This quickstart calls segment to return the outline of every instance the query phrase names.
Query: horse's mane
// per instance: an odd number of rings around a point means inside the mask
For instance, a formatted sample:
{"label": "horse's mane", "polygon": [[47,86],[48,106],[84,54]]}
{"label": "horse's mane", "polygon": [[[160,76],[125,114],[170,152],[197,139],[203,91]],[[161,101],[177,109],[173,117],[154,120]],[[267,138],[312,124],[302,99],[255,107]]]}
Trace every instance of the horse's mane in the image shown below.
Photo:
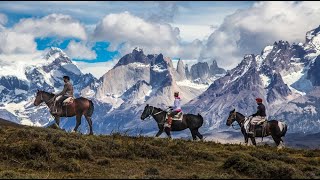
{"label": "horse's mane", "polygon": [[244,115],[239,112],[235,112],[244,117],[246,117]]}
{"label": "horse's mane", "polygon": [[166,112],[160,108],[153,106],[149,106],[149,107],[153,108],[152,107],[157,110],[162,111]]}
{"label": "horse's mane", "polygon": [[49,92],[43,91],[39,91],[41,92],[49,95],[54,96],[54,94]]}

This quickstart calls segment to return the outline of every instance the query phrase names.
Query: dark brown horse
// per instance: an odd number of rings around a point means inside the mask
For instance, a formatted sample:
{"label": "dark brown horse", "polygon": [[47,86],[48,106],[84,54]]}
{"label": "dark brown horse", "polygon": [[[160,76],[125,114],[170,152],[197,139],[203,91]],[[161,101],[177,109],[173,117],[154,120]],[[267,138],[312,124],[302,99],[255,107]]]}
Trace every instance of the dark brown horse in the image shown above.
{"label": "dark brown horse", "polygon": [[255,132],[256,136],[254,137],[254,136],[247,134],[247,132],[245,128],[249,122],[247,118],[243,115],[241,113],[237,112],[233,109],[230,113],[226,123],[227,126],[230,126],[234,121],[238,121],[237,122],[241,128],[241,131],[245,139],[245,142],[247,145],[249,136],[254,146],[255,145],[256,146],[255,137],[259,137],[265,137],[271,135],[276,144],[278,148],[282,148],[282,144],[283,142],[282,137],[286,135],[287,129],[287,125],[283,122],[282,122],[275,120],[268,121],[266,125],[266,129],[264,133],[263,134],[262,127],[258,125],[255,129]]}
{"label": "dark brown horse", "polygon": [[[76,125],[73,131],[77,131],[78,128],[81,123],[81,119],[82,115],[84,115],[89,125],[90,129],[90,135],[93,135],[92,125],[92,121],[91,117],[93,113],[94,109],[94,107],[92,101],[82,97],[74,99],[73,103],[70,104],[62,107],[62,114],[60,115],[52,115],[55,117],[55,121],[58,127],[59,127],[60,121],[60,117],[71,117],[76,116]],[[54,104],[54,94],[47,92],[38,90],[36,96],[36,100],[35,98],[34,105],[36,106],[40,105],[43,102],[45,102],[47,106],[48,106],[50,110]]]}
{"label": "dark brown horse", "polygon": [[[188,128],[190,129],[193,139],[194,140],[198,139],[196,137],[198,136],[202,141],[203,137],[199,132],[198,130],[203,124],[203,118],[200,114],[196,115],[190,114],[183,114],[183,117],[182,121],[177,120],[173,120],[172,123],[171,127],[171,131],[179,131],[184,130]],[[163,132],[164,130],[170,139],[171,139],[170,129],[164,128],[165,121],[166,123],[166,118],[167,112],[159,108],[154,107],[147,104],[144,109],[143,114],[142,112],[141,119],[143,120],[148,117],[151,116],[155,119],[158,125],[159,130],[157,134],[156,133],[156,137],[160,136]]]}

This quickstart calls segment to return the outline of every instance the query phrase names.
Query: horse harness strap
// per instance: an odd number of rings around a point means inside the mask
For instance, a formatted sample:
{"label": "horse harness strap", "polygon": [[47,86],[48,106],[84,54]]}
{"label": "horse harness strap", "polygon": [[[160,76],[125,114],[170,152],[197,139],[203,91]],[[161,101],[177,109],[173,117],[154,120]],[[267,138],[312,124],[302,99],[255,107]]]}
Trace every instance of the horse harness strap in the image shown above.
{"label": "horse harness strap", "polygon": [[156,115],[157,115],[165,111],[160,111],[160,112],[153,114]]}

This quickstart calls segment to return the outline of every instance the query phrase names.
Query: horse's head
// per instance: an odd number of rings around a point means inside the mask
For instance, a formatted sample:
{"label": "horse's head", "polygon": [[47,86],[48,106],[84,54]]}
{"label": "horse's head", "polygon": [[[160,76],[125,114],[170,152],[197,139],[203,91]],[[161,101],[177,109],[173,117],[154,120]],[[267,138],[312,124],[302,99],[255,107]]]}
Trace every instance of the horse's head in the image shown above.
{"label": "horse's head", "polygon": [[153,107],[151,105],[150,107],[148,103],[145,107],[143,112],[141,116],[141,120],[143,120],[148,117],[152,114]]}
{"label": "horse's head", "polygon": [[234,108],[231,112],[230,110],[229,116],[227,120],[226,125],[229,126],[236,120],[236,112]]}
{"label": "horse's head", "polygon": [[41,91],[37,90],[36,99],[35,97],[34,105],[36,106],[40,105],[43,101],[43,91]]}

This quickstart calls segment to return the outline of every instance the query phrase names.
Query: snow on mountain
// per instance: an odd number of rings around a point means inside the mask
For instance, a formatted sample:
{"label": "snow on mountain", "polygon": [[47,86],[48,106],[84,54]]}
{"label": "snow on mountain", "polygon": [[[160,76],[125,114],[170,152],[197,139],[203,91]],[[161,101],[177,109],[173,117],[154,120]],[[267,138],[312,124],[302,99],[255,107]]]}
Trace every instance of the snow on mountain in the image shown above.
{"label": "snow on mountain", "polygon": [[[23,124],[41,126],[51,118],[46,107],[41,106],[36,108],[33,103],[37,89],[43,90],[56,93],[63,89],[63,84],[62,77],[66,75],[70,76],[72,82],[75,88],[75,97],[80,96],[81,90],[98,80],[96,80],[91,74],[83,74],[61,49],[57,48],[49,48],[42,59],[27,60],[5,59],[1,59],[0,63],[2,64],[1,68],[7,72],[0,75],[0,84],[1,90],[0,99],[3,105],[0,107],[2,111],[0,115],[2,116],[9,117],[7,119]],[[12,74],[5,74],[10,73]]]}
{"label": "snow on mountain", "polygon": [[[1,117],[24,124],[42,126],[48,123],[51,118],[47,107],[43,105],[38,107],[32,105],[37,88],[52,92],[58,92],[63,88],[62,76],[66,75],[70,76],[75,88],[76,97],[82,96],[93,100],[95,107],[93,119],[95,133],[108,133],[119,130],[142,131],[148,134],[157,130],[156,122],[152,121],[141,121],[140,117],[146,103],[164,109],[173,104],[173,91],[179,91],[182,99],[184,113],[200,113],[205,119],[203,131],[226,130],[225,122],[229,113],[233,108],[246,115],[250,115],[256,111],[255,97],[261,97],[267,107],[267,114],[270,119],[282,119],[288,123],[290,132],[312,132],[317,131],[320,124],[318,112],[320,111],[320,72],[320,60],[319,27],[306,33],[306,43],[291,44],[281,40],[264,48],[259,55],[249,54],[245,55],[242,61],[233,69],[226,71],[218,66],[216,61],[212,59],[195,63],[189,68],[183,60],[177,62],[177,66],[174,67],[172,60],[161,54],[154,54],[144,55],[142,48],[136,48],[130,53],[122,57],[113,68],[108,71],[98,80],[90,74],[83,74],[60,48],[50,48],[43,59],[30,63],[16,63],[4,60],[0,54],[0,92],[0,99],[2,103],[0,110]],[[65,117],[61,122],[63,128],[69,129],[74,127],[74,122]],[[82,123],[80,129],[86,129],[86,123]]]}
{"label": "snow on mountain", "polygon": [[307,33],[306,42],[291,45],[287,42],[281,40],[264,48],[260,55],[245,55],[243,59],[239,65],[226,73],[226,75],[214,81],[206,91],[186,104],[184,108],[194,113],[200,112],[204,116],[206,129],[224,129],[229,128],[224,124],[230,111],[234,108],[238,111],[248,116],[256,112],[256,108],[255,97],[262,97],[267,108],[267,116],[271,119],[280,119],[285,121],[289,126],[289,132],[319,132],[320,116],[317,112],[320,110],[320,82],[320,75],[319,71],[320,67],[319,46],[318,42],[320,27],[319,27]]}
{"label": "snow on mountain", "polygon": [[108,109],[103,111],[104,113],[95,121],[97,125],[96,130],[98,132],[108,133],[120,127],[123,129],[132,129],[140,127],[151,131],[155,129],[154,123],[146,123],[140,120],[141,114],[146,104],[148,104],[165,109],[167,106],[171,106],[174,100],[173,93],[175,91],[179,91],[182,98],[182,103],[186,103],[198,95],[206,89],[209,85],[202,85],[191,83],[179,83],[176,71],[170,58],[165,57],[161,54],[144,55],[142,49],[135,49],[129,54],[123,56],[115,66],[101,77],[96,88],[96,92],[95,99],[100,103],[108,105]]}

